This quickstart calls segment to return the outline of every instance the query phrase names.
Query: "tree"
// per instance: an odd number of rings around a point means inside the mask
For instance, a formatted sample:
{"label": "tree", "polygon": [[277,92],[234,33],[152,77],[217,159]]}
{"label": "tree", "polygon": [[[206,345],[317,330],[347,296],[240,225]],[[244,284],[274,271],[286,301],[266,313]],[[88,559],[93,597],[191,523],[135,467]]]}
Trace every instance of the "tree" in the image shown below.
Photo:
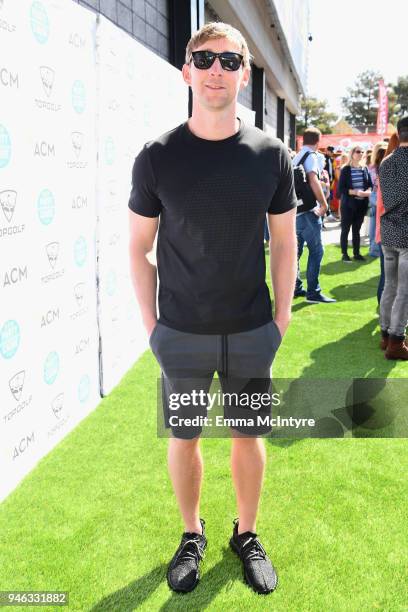
{"label": "tree", "polygon": [[394,93],[396,97],[395,102],[396,106],[395,111],[396,118],[397,120],[402,117],[408,113],[408,75],[406,76],[399,76],[397,80],[397,84],[391,86]]}
{"label": "tree", "polygon": [[327,100],[319,100],[314,97],[301,98],[301,113],[297,118],[297,134],[302,135],[306,128],[312,126],[317,128],[324,134],[328,134],[333,133],[330,124],[337,120],[337,115],[328,111],[327,108]]}
{"label": "tree", "polygon": [[345,118],[352,126],[360,125],[371,126],[376,124],[377,117],[379,81],[382,77],[379,72],[368,70],[358,75],[353,87],[347,88],[348,95],[342,98],[342,105],[346,113]]}

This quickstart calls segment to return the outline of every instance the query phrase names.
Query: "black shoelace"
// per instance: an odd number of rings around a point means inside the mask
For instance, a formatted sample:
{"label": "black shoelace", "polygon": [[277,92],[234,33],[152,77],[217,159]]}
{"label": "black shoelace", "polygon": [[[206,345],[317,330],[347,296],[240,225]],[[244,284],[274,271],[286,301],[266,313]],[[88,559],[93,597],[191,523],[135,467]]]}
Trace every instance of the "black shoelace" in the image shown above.
{"label": "black shoelace", "polygon": [[251,538],[242,545],[241,552],[243,560],[245,561],[266,560],[266,552],[257,538]]}
{"label": "black shoelace", "polygon": [[176,562],[188,560],[193,560],[197,562],[203,558],[204,554],[201,550],[198,543],[197,539],[186,539],[183,544],[181,549],[177,557]]}

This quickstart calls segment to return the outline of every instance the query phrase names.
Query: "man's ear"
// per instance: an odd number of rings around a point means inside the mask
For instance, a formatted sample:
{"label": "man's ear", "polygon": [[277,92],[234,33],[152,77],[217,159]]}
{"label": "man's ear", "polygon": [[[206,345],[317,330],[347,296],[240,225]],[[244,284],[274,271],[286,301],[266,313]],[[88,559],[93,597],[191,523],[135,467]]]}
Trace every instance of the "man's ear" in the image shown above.
{"label": "man's ear", "polygon": [[190,67],[188,64],[184,64],[182,68],[182,73],[183,79],[187,85],[191,85],[191,72]]}
{"label": "man's ear", "polygon": [[243,70],[243,74],[242,79],[240,85],[240,90],[242,90],[247,87],[248,83],[249,83],[251,72],[250,68],[244,68]]}

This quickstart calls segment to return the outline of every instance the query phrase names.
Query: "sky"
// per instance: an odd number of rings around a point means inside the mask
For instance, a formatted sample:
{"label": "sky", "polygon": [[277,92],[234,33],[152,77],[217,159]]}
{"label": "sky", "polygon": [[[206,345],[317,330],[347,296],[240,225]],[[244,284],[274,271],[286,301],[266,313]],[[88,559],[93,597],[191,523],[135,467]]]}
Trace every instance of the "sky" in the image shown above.
{"label": "sky", "polygon": [[340,97],[347,95],[347,87],[353,85],[359,73],[369,69],[379,71],[383,74],[385,82],[396,82],[398,76],[408,75],[408,0],[339,0],[335,2],[331,0],[310,0],[310,32],[313,38],[309,44],[308,95],[327,100],[329,104],[329,110],[339,115],[343,115]]}

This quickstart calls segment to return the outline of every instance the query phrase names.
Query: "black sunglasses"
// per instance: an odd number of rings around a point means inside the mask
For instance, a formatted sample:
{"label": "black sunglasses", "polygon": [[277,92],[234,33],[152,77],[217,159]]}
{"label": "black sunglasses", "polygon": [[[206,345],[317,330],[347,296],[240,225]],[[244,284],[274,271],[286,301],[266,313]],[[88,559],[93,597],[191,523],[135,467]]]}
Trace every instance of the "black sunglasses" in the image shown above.
{"label": "black sunglasses", "polygon": [[201,70],[209,69],[213,64],[216,58],[218,57],[222,68],[228,71],[237,71],[240,67],[244,58],[241,54],[233,52],[228,52],[216,53],[206,50],[192,51],[192,59],[195,67]]}
{"label": "black sunglasses", "polygon": [[363,153],[363,151],[362,150],[355,149],[357,150],[354,150],[354,153],[361,154],[359,153]]}

